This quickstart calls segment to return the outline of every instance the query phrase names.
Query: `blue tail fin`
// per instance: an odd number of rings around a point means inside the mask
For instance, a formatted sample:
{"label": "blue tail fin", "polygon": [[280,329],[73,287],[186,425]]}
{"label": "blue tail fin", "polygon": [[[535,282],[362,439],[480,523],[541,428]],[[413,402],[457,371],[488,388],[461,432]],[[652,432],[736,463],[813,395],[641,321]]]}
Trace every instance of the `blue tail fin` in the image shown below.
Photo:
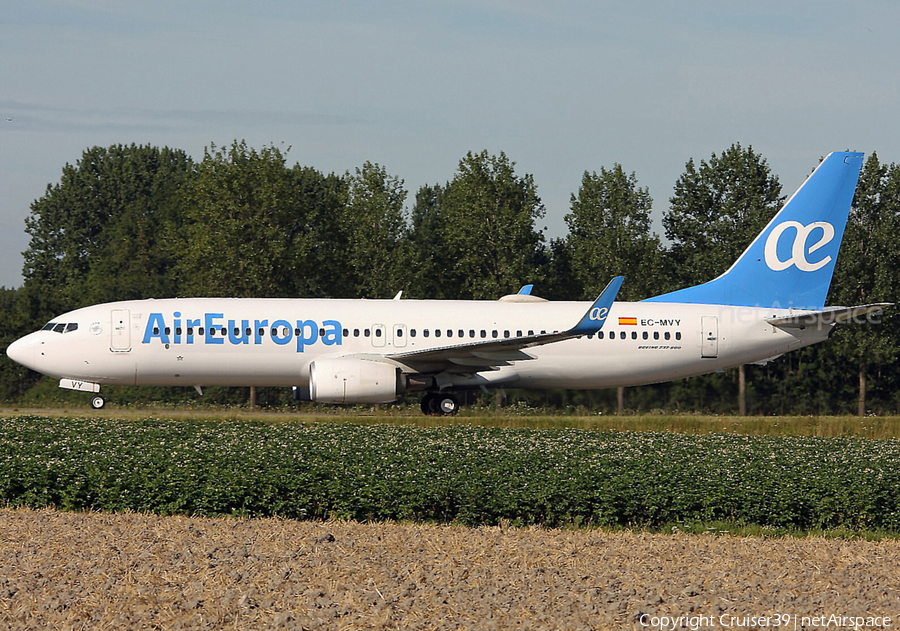
{"label": "blue tail fin", "polygon": [[648,302],[668,302],[782,308],[820,309],[824,306],[863,160],[863,154],[854,152],[834,152],[829,154],[731,267],[719,277],[706,283],[647,299]]}

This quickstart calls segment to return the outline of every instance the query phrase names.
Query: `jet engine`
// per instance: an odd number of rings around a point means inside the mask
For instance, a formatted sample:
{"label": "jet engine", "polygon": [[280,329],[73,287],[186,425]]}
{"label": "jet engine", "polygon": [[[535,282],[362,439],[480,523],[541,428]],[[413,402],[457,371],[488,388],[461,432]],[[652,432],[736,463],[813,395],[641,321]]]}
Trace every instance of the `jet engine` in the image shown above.
{"label": "jet engine", "polygon": [[310,364],[310,399],[317,402],[345,404],[350,403],[388,403],[397,399],[400,388],[400,368],[387,363],[357,358],[338,358],[319,358]]}

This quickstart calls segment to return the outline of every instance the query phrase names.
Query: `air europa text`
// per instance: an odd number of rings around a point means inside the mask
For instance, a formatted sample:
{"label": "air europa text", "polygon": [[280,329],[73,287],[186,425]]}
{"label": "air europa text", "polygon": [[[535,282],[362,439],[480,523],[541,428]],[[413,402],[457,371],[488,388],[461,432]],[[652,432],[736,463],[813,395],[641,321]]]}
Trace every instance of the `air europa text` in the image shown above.
{"label": "air europa text", "polygon": [[304,352],[305,347],[320,342],[327,346],[343,344],[343,332],[341,322],[334,320],[325,320],[320,324],[313,320],[297,319],[294,323],[284,319],[240,319],[227,319],[223,313],[205,313],[202,318],[182,318],[181,312],[174,312],[170,325],[163,313],[149,313],[142,343],[149,344],[155,340],[163,344],[194,344],[196,339],[199,343],[211,345],[246,345],[250,344],[259,345],[267,338],[277,345],[287,345],[294,341],[297,352]]}

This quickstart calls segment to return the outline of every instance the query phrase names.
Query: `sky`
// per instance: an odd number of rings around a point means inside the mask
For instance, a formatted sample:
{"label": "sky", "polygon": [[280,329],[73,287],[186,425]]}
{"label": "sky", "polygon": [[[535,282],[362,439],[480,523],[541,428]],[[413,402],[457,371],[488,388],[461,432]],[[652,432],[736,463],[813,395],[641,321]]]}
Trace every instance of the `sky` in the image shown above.
{"label": "sky", "polygon": [[342,174],[373,161],[404,180],[410,206],[420,186],[450,181],[466,152],[507,153],[519,175],[532,174],[547,212],[539,227],[549,239],[566,235],[565,215],[585,173],[620,164],[651,193],[656,231],[662,235],[661,218],[688,159],[704,160],[738,142],[761,153],[790,195],[830,150],[877,151],[882,162],[900,162],[900,76],[900,4],[893,0],[853,2],[760,0],[735,4],[716,1],[646,2],[499,0],[304,1],[164,0],[23,0],[2,3],[0,25],[0,286],[20,287],[29,208],[88,147],[135,143],[183,149],[199,162],[206,147],[244,139],[254,149],[271,144],[287,151],[288,162]]}

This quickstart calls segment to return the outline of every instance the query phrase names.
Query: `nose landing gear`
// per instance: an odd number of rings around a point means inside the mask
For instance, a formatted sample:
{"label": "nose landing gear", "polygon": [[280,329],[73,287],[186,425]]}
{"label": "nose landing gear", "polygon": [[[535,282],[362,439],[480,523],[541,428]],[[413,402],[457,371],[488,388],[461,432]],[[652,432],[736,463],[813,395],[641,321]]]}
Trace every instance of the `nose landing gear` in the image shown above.
{"label": "nose landing gear", "polygon": [[426,393],[421,402],[421,409],[424,414],[434,416],[448,416],[455,415],[459,410],[460,406],[456,397],[449,393]]}
{"label": "nose landing gear", "polygon": [[101,396],[97,395],[92,397],[90,403],[91,407],[96,410],[102,409],[105,405],[105,399]]}

